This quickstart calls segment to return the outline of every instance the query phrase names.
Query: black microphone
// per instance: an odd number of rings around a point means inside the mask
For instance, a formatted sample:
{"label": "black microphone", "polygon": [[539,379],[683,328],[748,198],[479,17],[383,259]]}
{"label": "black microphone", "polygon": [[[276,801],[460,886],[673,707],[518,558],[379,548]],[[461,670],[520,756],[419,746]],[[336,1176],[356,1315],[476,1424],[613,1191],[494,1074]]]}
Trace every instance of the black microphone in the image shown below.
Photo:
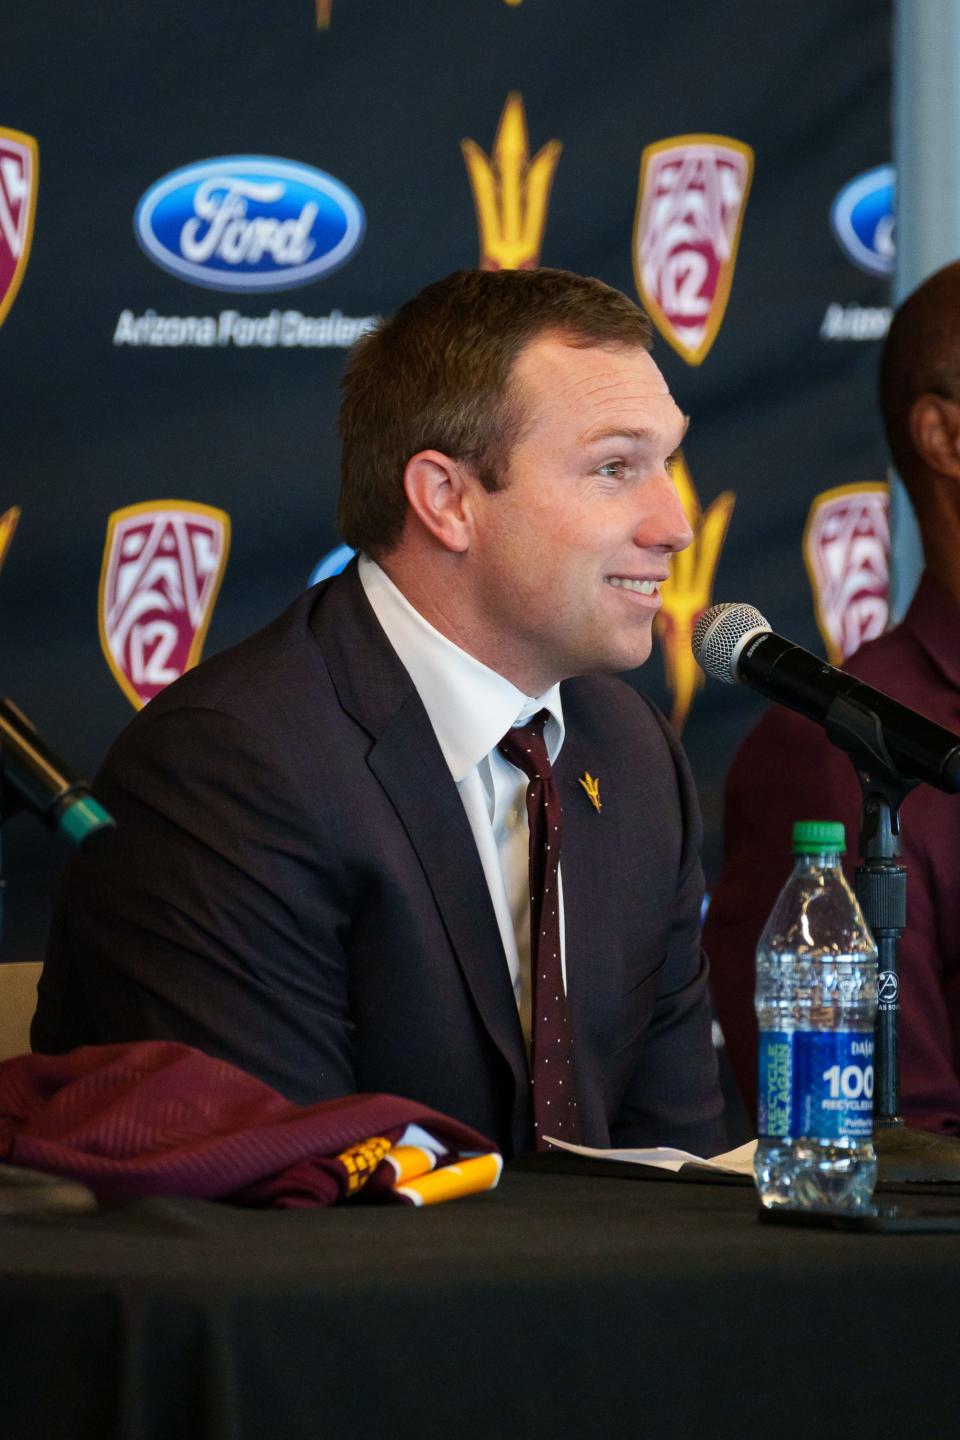
{"label": "black microphone", "polygon": [[[708,675],[726,683],[743,683],[768,698],[825,727],[831,740],[848,751],[862,768],[869,768],[870,760],[880,760],[910,784],[922,781],[948,793],[960,792],[960,737],[775,633],[761,613],[750,605],[729,603],[712,606],[699,617],[690,642],[694,657]],[[868,718],[872,730],[868,750],[863,749],[862,718]]]}
{"label": "black microphone", "polygon": [[90,795],[87,783],[75,777],[46,744],[26,716],[8,699],[0,699],[0,791],[2,795],[2,810],[8,812],[24,807],[40,818],[52,829],[60,831],[71,843],[80,846],[93,835],[114,825],[113,817]]}

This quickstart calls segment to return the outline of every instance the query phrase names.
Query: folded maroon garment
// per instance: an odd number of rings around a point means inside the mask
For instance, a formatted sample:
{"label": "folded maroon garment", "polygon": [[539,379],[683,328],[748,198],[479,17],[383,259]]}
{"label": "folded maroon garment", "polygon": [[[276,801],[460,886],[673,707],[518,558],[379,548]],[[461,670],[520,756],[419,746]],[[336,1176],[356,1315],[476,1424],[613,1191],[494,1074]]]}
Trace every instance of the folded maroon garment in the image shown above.
{"label": "folded maroon garment", "polygon": [[385,1094],[353,1095],[300,1108],[236,1067],[176,1042],[152,1041],[79,1048],[63,1056],[23,1055],[0,1063],[0,1160],[84,1182],[101,1201],[160,1195],[226,1199],[243,1205],[324,1206],[356,1193],[365,1198],[390,1198],[397,1173],[381,1159],[410,1126],[419,1126],[437,1141],[438,1165],[450,1164],[464,1155],[494,1151],[492,1142],[461,1123],[410,1100]]}

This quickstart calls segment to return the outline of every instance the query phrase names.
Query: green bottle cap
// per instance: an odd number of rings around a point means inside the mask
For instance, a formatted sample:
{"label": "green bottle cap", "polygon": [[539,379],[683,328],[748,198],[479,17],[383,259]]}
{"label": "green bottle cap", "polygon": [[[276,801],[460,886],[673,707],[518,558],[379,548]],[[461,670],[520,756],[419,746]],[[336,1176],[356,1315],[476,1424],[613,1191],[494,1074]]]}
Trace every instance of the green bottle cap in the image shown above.
{"label": "green bottle cap", "polygon": [[846,852],[844,823],[832,821],[796,821],[793,827],[793,854],[840,853]]}

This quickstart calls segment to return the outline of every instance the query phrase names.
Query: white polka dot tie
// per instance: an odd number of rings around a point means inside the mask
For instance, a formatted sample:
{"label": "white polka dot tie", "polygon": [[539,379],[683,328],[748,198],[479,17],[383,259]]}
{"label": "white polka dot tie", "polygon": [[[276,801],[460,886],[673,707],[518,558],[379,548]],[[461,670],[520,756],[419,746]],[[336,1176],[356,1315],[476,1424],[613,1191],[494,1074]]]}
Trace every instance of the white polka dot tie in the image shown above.
{"label": "white polka dot tie", "polygon": [[531,909],[532,1034],[531,1061],[534,1142],[537,1149],[549,1148],[541,1137],[548,1135],[579,1143],[580,1129],[575,1087],[572,1036],[567,1000],[563,984],[558,889],[562,810],[543,736],[548,711],[542,710],[523,727],[511,729],[499,744],[501,754],[529,777],[526,798],[529,827],[529,866]]}

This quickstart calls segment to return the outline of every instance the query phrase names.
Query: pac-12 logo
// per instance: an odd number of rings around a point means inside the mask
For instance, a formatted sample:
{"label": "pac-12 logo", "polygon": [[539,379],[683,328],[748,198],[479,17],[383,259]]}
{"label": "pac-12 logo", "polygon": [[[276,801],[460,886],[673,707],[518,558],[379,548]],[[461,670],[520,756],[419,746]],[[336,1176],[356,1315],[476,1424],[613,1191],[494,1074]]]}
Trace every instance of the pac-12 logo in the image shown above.
{"label": "pac-12 logo", "polygon": [[830,663],[837,666],[856,652],[861,644],[884,633],[888,617],[888,578],[890,541],[888,516],[889,500],[888,486],[867,482],[833,488],[815,497],[809,513],[803,539],[803,551],[814,600],[817,621]]}
{"label": "pac-12 logo", "polygon": [[161,178],[145,192],[135,211],[134,228],[139,244],[160,267],[191,283],[215,289],[257,292],[297,287],[328,274],[345,263],[360,245],[365,231],[365,216],[358,200],[346,186],[323,171],[297,163],[265,156],[228,156],[186,166]]}
{"label": "pac-12 logo", "polygon": [[18,293],[30,253],[37,194],[38,170],[38,153],[35,138],[15,130],[0,128],[0,325],[4,320]]}
{"label": "pac-12 logo", "polygon": [[133,505],[114,512],[109,518],[100,585],[99,620],[101,646],[114,678],[137,709],[199,661],[229,552],[230,520],[225,511],[187,501],[160,501]]}
{"label": "pac-12 logo", "polygon": [[692,366],[703,362],[722,324],[729,296],[753,167],[753,152],[749,146],[728,137],[712,135],[684,135],[649,145],[642,154],[633,242],[633,259],[636,288],[654,323],[671,346]]}
{"label": "pac-12 logo", "polygon": [[852,262],[869,273],[885,276],[892,274],[894,266],[894,204],[895,170],[888,164],[876,167],[853,178],[838,193],[831,207],[831,225],[841,247]]}

